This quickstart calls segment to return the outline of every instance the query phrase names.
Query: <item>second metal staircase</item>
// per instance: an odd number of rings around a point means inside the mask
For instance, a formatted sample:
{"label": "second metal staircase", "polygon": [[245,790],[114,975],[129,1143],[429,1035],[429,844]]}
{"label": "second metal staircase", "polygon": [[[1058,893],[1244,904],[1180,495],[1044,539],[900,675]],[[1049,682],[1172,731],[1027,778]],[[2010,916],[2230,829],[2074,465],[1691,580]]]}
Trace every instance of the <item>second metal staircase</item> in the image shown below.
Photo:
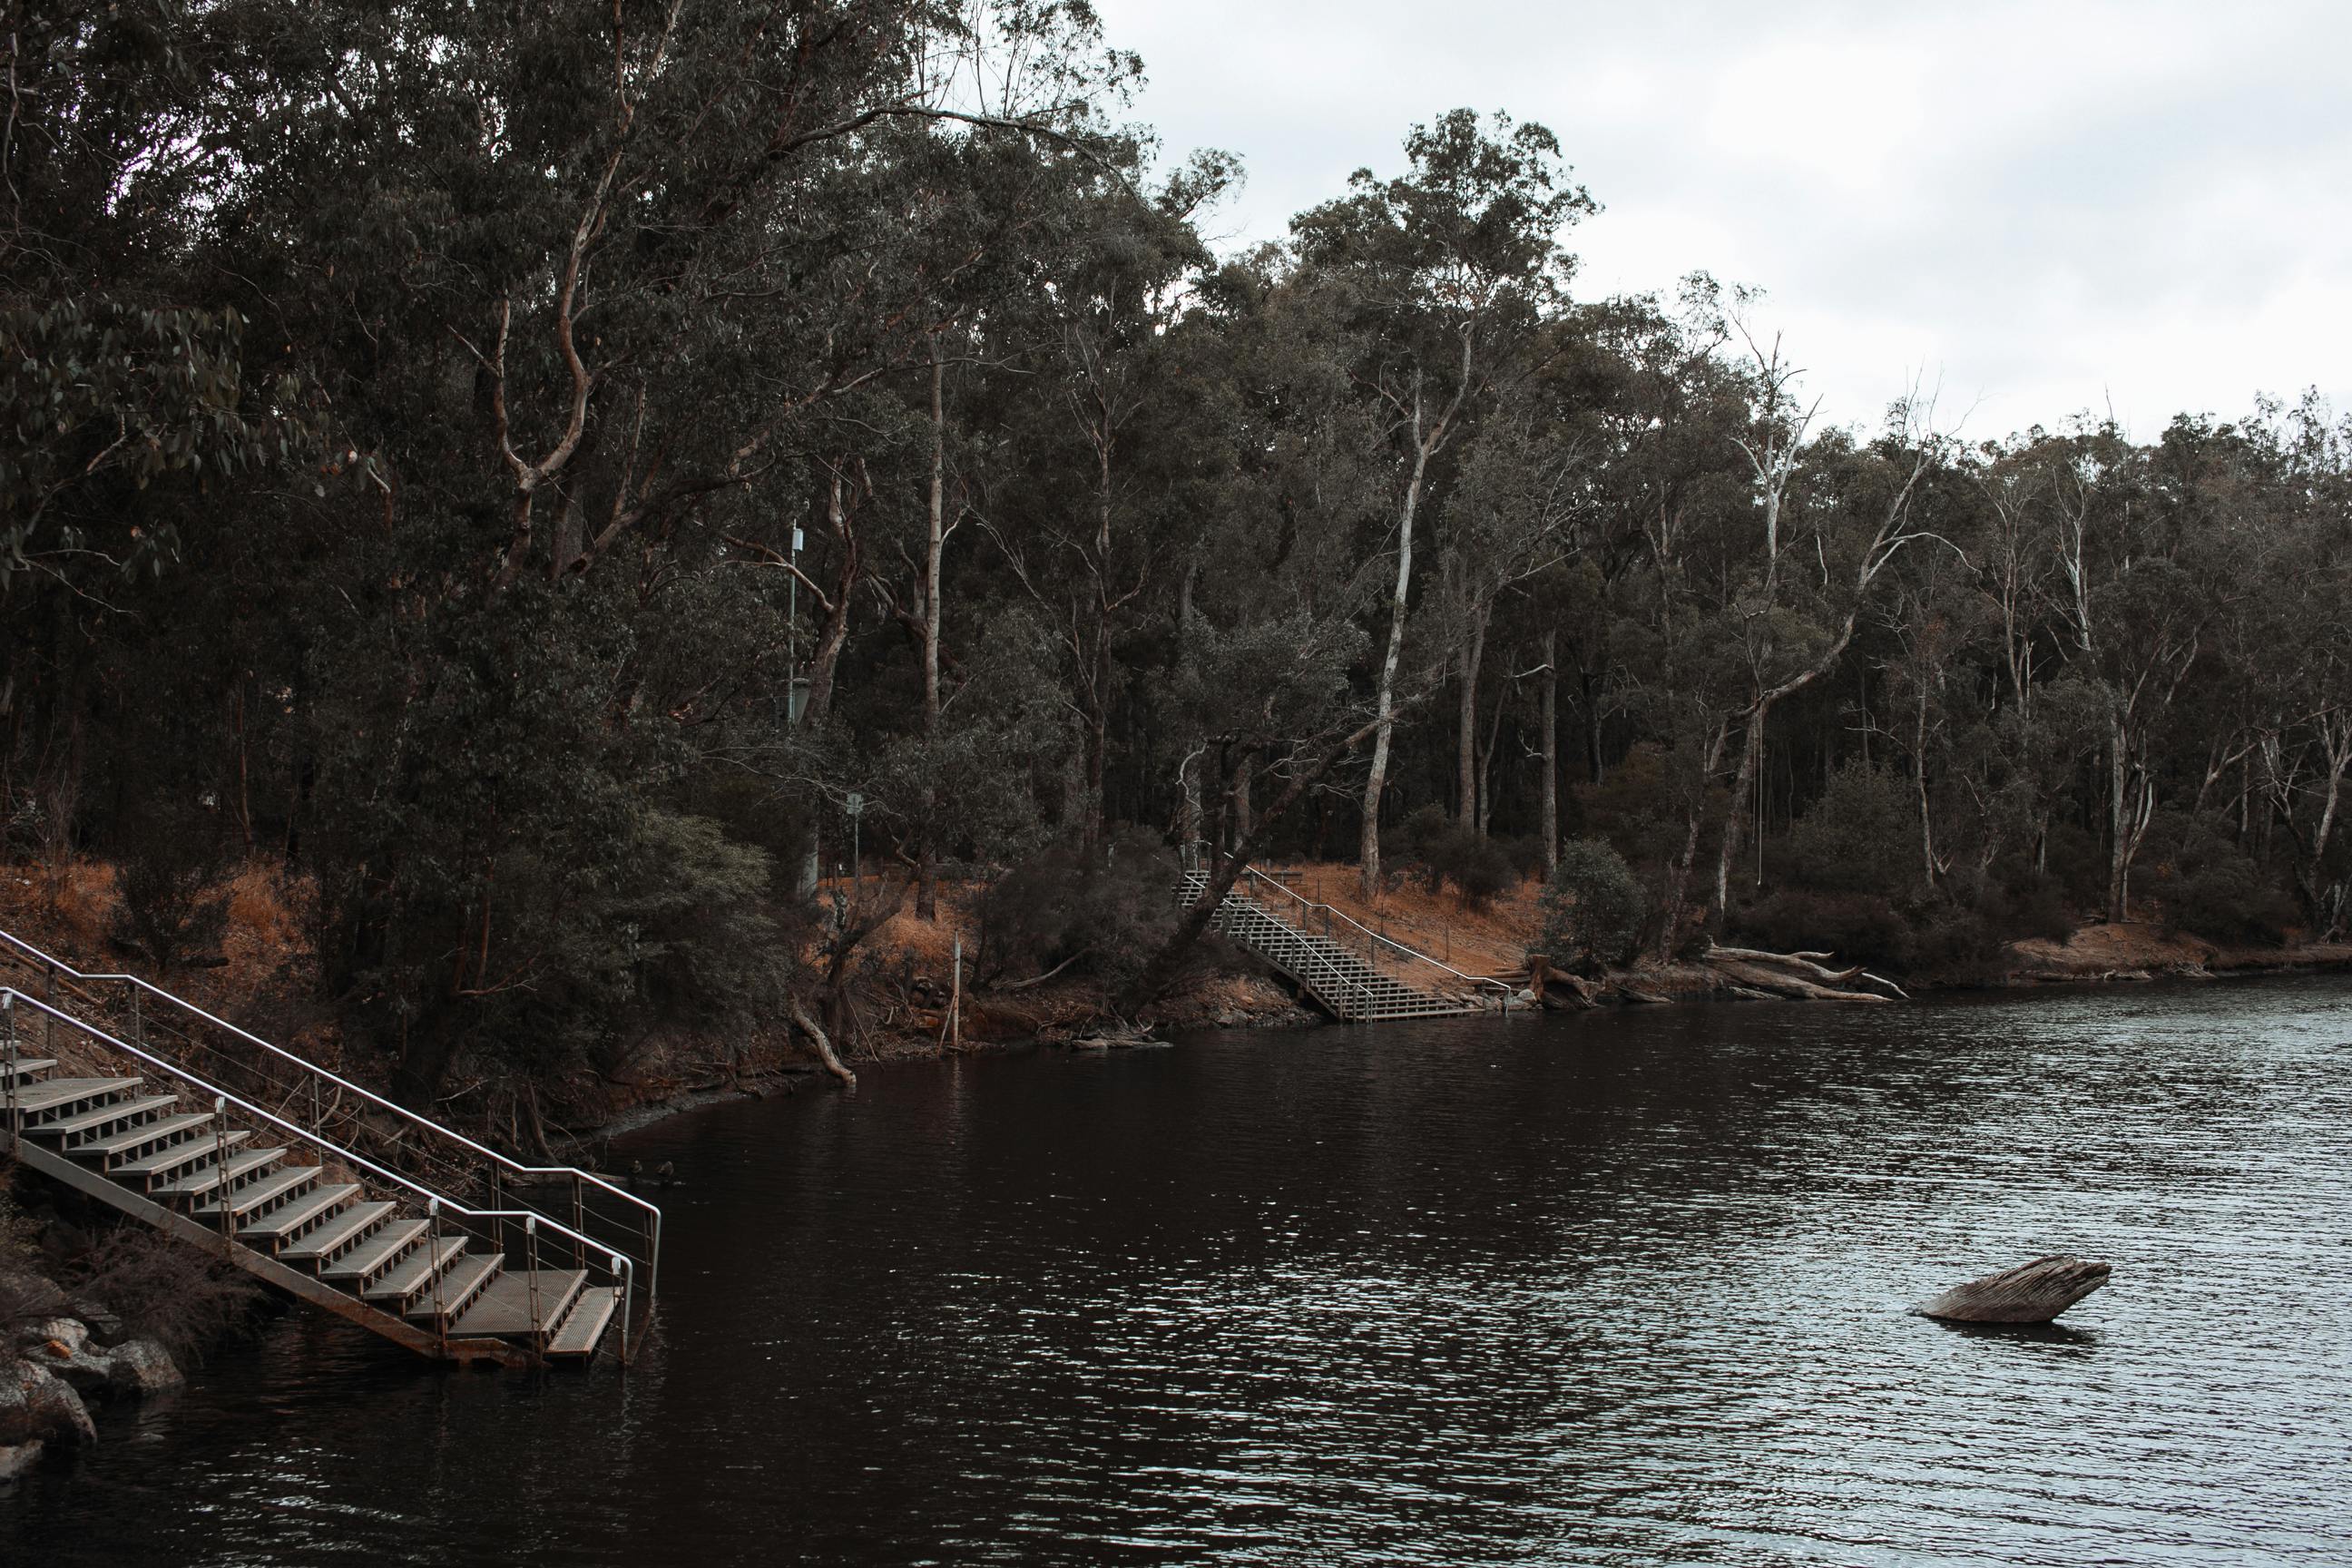
{"label": "second metal staircase", "polygon": [[[1211,921],[1212,927],[1239,946],[1260,956],[1295,982],[1307,997],[1343,1022],[1458,1016],[1497,1011],[1511,994],[1503,983],[1469,975],[1377,934],[1327,906],[1312,904],[1253,870],[1245,870],[1241,883],[1226,894]],[[1329,931],[1318,932],[1289,922],[1244,889],[1263,884],[1284,897],[1304,915],[1320,911]],[[1189,868],[1180,875],[1175,897],[1180,906],[1197,904],[1209,887],[1207,871]],[[1354,946],[1337,938],[1339,930],[1356,939]]]}

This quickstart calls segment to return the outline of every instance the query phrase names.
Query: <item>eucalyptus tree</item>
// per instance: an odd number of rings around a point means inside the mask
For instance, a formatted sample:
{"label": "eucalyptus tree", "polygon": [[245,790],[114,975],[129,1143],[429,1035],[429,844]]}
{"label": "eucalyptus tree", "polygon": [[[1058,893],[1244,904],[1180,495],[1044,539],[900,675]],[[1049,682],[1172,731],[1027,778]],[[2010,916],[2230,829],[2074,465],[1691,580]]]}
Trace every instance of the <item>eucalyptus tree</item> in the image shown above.
{"label": "eucalyptus tree", "polygon": [[1192,220],[1235,175],[1231,159],[1209,153],[1179,168],[1146,200],[1127,178],[1099,177],[1074,193],[1073,233],[1058,254],[1039,258],[1038,344],[1012,391],[1023,410],[1014,489],[995,500],[982,519],[1024,590],[1061,626],[1070,710],[1083,735],[1083,837],[1089,849],[1104,841],[1112,716],[1123,675],[1118,646],[1139,621],[1206,510],[1202,482],[1231,469],[1234,454],[1208,418],[1218,391],[1187,372],[1179,321],[1210,256]]}
{"label": "eucalyptus tree", "polygon": [[1376,722],[1363,797],[1359,863],[1367,895],[1380,881],[1380,806],[1387,784],[1412,582],[1416,526],[1437,465],[1481,417],[1509,396],[1535,368],[1547,324],[1564,302],[1571,260],[1559,241],[1566,227],[1595,206],[1583,188],[1569,180],[1557,140],[1542,126],[1456,109],[1407,134],[1407,173],[1384,181],[1364,169],[1351,175],[1349,195],[1297,216],[1292,230],[1303,285],[1331,291],[1344,335],[1332,345],[1354,384],[1388,426],[1390,504],[1397,559],[1385,646],[1375,677]]}

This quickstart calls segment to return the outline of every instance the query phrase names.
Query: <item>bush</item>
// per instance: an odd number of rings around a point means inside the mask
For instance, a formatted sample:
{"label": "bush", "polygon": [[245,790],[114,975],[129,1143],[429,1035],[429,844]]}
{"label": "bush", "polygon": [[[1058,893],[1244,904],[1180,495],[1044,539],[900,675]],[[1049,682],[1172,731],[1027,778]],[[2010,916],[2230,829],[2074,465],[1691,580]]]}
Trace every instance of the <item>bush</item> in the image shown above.
{"label": "bush", "polygon": [[1481,837],[1466,827],[1452,823],[1440,807],[1433,804],[1422,806],[1405,819],[1397,834],[1399,858],[1433,894],[1450,883],[1468,906],[1480,909],[1513,886],[1519,878],[1509,848],[1503,843]]}
{"label": "bush", "polygon": [[2033,868],[2030,863],[2019,863],[1979,889],[1973,901],[1975,909],[2004,942],[2037,937],[2063,942],[2071,935],[2075,926],[2068,912],[2063,889],[2057,878]]}
{"label": "bush", "polygon": [[2215,942],[2272,943],[2284,942],[2297,920],[2297,907],[2277,879],[2236,844],[2226,821],[2166,810],[2152,823],[2140,853],[2137,889],[2163,900],[2172,926]]}
{"label": "bush", "polygon": [[982,941],[975,966],[993,976],[1024,970],[1039,975],[1065,963],[1117,983],[1136,974],[1163,943],[1179,916],[1171,893],[1176,879],[1173,858],[1152,837],[1139,832],[1117,835],[1099,858],[1089,858],[1076,847],[1054,846],[1026,859],[984,891],[975,905]]}
{"label": "bush", "polygon": [[230,838],[214,814],[198,808],[158,802],[127,816],[116,851],[120,904],[111,932],[114,941],[163,969],[218,948],[226,927],[230,895],[224,883],[234,858]]}
{"label": "bush", "polygon": [[1634,952],[1649,902],[1641,885],[1621,855],[1604,840],[1578,838],[1562,845],[1558,866],[1538,899],[1542,921],[1537,947],[1557,968],[1590,973],[1626,962]]}
{"label": "bush", "polygon": [[1896,774],[1852,760],[1837,768],[1822,797],[1791,826],[1784,850],[1789,875],[1801,886],[1831,892],[1896,894],[1910,887],[1920,877],[1921,864],[1916,806],[1906,783]]}
{"label": "bush", "polygon": [[105,1233],[88,1254],[75,1285],[78,1294],[101,1301],[120,1318],[128,1335],[153,1339],[183,1363],[247,1326],[265,1298],[259,1284],[233,1265],[200,1250],[126,1224]]}

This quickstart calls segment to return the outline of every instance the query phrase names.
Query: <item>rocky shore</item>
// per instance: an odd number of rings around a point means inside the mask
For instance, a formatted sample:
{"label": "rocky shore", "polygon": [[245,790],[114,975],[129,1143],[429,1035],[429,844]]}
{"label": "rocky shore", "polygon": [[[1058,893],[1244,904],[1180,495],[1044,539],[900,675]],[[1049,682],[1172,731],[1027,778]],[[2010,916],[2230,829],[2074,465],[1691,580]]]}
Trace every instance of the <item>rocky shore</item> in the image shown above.
{"label": "rocky shore", "polygon": [[100,1302],[74,1299],[54,1282],[26,1272],[0,1277],[0,1294],[9,1310],[8,1338],[0,1343],[0,1482],[16,1479],[52,1450],[83,1447],[100,1441],[90,1405],[145,1399],[181,1388],[186,1378],[171,1354],[153,1338],[129,1335],[121,1318]]}

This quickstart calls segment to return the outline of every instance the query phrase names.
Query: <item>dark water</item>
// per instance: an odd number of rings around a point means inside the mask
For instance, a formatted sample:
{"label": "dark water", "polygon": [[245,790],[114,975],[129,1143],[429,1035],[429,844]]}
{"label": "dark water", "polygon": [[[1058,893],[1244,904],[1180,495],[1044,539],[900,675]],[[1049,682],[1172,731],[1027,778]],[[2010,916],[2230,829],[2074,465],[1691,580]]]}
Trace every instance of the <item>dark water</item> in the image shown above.
{"label": "dark water", "polygon": [[[147,1421],[116,1417],[94,1458],[0,1494],[0,1563],[2352,1563],[2352,983],[2337,980],[2063,994],[1855,1011],[1771,1005],[1213,1037],[1109,1059],[1032,1055],[874,1073],[854,1100],[828,1094],[705,1111],[639,1136],[643,1159],[674,1158],[658,1342],[628,1375],[440,1374],[342,1327],[293,1315]],[[1961,1331],[1902,1310],[1945,1283],[2054,1248],[2112,1258],[2116,1281],[2049,1331]]]}

